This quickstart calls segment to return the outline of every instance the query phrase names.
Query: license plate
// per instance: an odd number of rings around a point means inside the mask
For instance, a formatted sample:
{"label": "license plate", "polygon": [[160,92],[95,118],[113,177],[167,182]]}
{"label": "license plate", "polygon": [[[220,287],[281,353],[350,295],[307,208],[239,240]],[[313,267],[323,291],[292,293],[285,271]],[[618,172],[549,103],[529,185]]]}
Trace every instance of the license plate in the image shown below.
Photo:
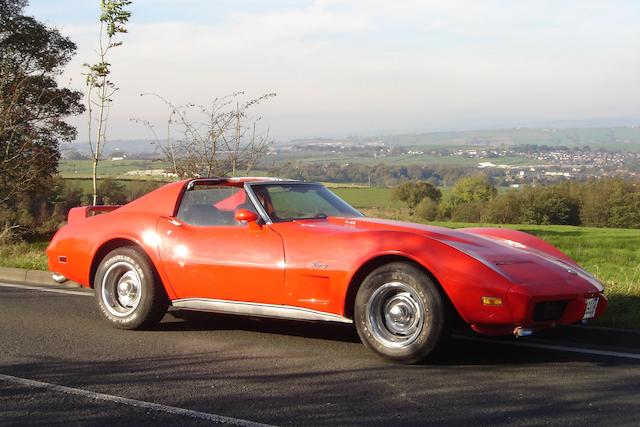
{"label": "license plate", "polygon": [[595,315],[598,303],[598,297],[593,297],[595,298],[590,298],[586,299],[586,306],[583,318],[583,320],[593,318]]}

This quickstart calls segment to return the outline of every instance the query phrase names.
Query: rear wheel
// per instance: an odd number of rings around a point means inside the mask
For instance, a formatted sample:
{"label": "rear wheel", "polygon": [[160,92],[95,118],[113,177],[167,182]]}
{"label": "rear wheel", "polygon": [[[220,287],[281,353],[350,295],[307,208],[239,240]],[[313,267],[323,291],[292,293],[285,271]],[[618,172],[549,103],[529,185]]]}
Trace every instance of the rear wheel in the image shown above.
{"label": "rear wheel", "polygon": [[426,272],[408,263],[394,262],[382,266],[376,269],[365,278],[356,295],[354,315],[357,331],[364,344],[381,356],[389,360],[401,363],[418,363],[434,352],[449,335],[450,318],[446,302],[438,287]]}
{"label": "rear wheel", "polygon": [[166,312],[169,302],[164,290],[161,284],[154,273],[146,256],[134,247],[120,247],[107,254],[98,267],[94,278],[95,292],[99,310],[106,319],[114,326],[121,329],[143,329],[153,326],[159,322]]}

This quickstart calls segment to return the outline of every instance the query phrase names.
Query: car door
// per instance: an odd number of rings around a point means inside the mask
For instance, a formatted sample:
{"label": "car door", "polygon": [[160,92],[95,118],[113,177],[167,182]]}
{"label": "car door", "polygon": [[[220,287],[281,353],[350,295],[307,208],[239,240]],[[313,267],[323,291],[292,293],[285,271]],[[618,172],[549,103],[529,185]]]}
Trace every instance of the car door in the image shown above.
{"label": "car door", "polygon": [[283,302],[284,264],[283,244],[279,235],[266,225],[257,226],[235,222],[234,211],[239,208],[254,209],[243,188],[229,185],[194,185],[184,193],[176,217],[164,217],[159,219],[156,232],[160,237],[159,250],[164,270],[172,288],[179,299],[194,298],[278,304]]}

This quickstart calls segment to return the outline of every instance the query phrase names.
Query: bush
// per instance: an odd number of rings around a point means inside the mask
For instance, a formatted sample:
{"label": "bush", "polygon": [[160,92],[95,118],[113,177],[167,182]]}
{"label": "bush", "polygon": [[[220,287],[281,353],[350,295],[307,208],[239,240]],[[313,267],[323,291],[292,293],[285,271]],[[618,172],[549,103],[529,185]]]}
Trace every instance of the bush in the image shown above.
{"label": "bush", "polygon": [[[0,206],[0,243],[5,242],[26,241],[30,242],[50,239],[60,226],[65,223],[68,212],[73,207],[90,204],[91,198],[89,194],[67,180],[58,177],[54,177],[47,180],[43,185],[42,190],[37,193],[20,194],[12,203],[11,207]],[[106,179],[100,182],[99,188],[100,194],[99,203],[106,204],[124,204],[164,184],[160,182],[133,182],[126,186],[117,181]]]}
{"label": "bush", "polygon": [[508,192],[497,196],[488,202],[483,212],[482,218],[482,222],[504,224],[515,224],[520,222],[522,211],[522,198],[520,193],[516,191],[510,191]]}
{"label": "bush", "polygon": [[522,211],[521,218],[522,223],[546,225],[552,224],[565,225],[579,225],[579,206],[577,202],[559,193],[556,188],[548,187],[527,189],[523,195]]}
{"label": "bush", "polygon": [[640,192],[631,192],[623,188],[616,188],[611,194],[608,200],[609,204],[609,210],[608,225],[613,227],[628,228],[640,228]]}
{"label": "bush", "polygon": [[439,201],[441,197],[441,192],[431,184],[423,181],[416,182],[405,182],[396,187],[393,191],[392,196],[392,200],[399,200],[405,202],[409,208],[411,213],[419,203],[425,198],[430,199],[435,202]]}
{"label": "bush", "polygon": [[[451,198],[440,206],[440,218],[467,222],[548,224],[565,225],[580,225],[600,227],[640,228],[640,183],[618,178],[594,180],[583,182],[571,181],[543,187],[530,187],[514,190],[495,196],[490,195],[495,193],[487,186],[487,180],[481,177],[462,178],[453,189]],[[486,185],[480,185],[484,179]]]}
{"label": "bush", "polygon": [[611,194],[624,185],[623,181],[618,179],[604,180],[593,181],[583,184],[581,191],[579,191],[581,201],[580,218],[581,223],[588,226],[601,227],[605,227],[609,225],[610,207],[610,198]]}
{"label": "bush", "polygon": [[471,222],[476,223],[481,221],[485,207],[485,202],[479,201],[468,202],[459,204],[452,210],[451,217],[452,220],[458,222]]}
{"label": "bush", "polygon": [[414,215],[418,217],[427,221],[432,221],[436,219],[438,215],[439,211],[438,207],[438,203],[433,200],[429,198],[425,198],[420,201],[420,203],[416,206]]}
{"label": "bush", "polygon": [[137,181],[132,183],[128,186],[129,190],[127,194],[127,201],[131,201],[136,199],[160,187],[161,186],[165,185],[165,182],[155,181]]}
{"label": "bush", "polygon": [[124,185],[112,179],[103,179],[98,186],[98,203],[105,205],[119,205],[124,204],[129,200]]}

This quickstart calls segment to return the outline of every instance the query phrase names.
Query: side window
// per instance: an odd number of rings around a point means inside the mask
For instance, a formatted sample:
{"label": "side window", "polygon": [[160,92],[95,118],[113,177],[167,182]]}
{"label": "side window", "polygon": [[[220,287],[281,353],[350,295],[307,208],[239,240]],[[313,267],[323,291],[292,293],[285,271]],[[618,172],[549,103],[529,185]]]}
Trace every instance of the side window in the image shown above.
{"label": "side window", "polygon": [[192,188],[184,193],[177,215],[177,218],[186,223],[191,225],[202,226],[232,226],[239,225],[235,220],[235,210],[242,208],[254,210],[253,206],[247,196],[243,188],[220,185],[196,185]]}

